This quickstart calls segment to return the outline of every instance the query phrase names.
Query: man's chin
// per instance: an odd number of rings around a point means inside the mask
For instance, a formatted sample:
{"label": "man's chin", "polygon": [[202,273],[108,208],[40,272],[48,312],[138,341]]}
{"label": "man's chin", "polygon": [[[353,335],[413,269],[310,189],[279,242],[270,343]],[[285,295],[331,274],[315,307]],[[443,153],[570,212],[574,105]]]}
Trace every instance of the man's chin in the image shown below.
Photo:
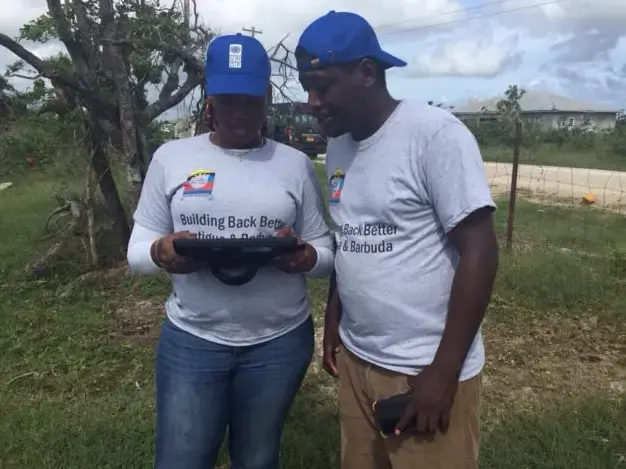
{"label": "man's chin", "polygon": [[347,132],[342,128],[343,127],[335,124],[337,123],[334,122],[330,122],[326,125],[322,125],[322,129],[325,137],[330,138],[335,138],[340,136]]}

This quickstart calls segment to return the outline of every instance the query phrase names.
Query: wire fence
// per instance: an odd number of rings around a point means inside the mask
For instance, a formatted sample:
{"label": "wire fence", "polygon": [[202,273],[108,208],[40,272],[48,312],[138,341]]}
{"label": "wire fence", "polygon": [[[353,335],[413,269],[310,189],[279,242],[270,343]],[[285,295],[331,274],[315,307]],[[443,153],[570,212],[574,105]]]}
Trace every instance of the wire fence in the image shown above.
{"label": "wire fence", "polygon": [[[602,209],[615,211],[619,213],[626,213],[626,171],[611,171],[589,168],[559,167],[530,164],[518,164],[517,188],[521,196],[526,196],[546,202],[555,202],[576,205],[590,204]],[[494,193],[500,195],[511,192],[514,164],[505,162],[486,162],[485,167],[489,183]]]}
{"label": "wire fence", "polygon": [[[544,204],[572,206],[591,206],[595,209],[610,211],[620,215],[626,213],[626,171],[608,170],[589,168],[554,166],[538,164],[527,164],[520,162],[520,155],[523,142],[523,127],[519,120],[515,127],[515,133],[511,150],[513,157],[504,161],[485,161],[485,172],[493,194],[498,198],[503,197],[508,199],[506,242],[508,248],[512,247],[515,228],[516,203],[519,197]],[[527,159],[533,161],[532,157]]]}
{"label": "wire fence", "polygon": [[[566,232],[571,228],[570,238],[584,238],[587,245],[599,243],[598,230],[611,229],[612,233],[603,233],[604,242],[615,244],[619,238],[614,220],[605,224],[593,221],[582,211],[576,216],[568,214],[568,221],[564,223],[565,214],[551,209],[549,217],[542,217],[541,223],[528,217],[528,208],[522,211],[522,219],[516,222],[516,207],[519,199],[549,206],[566,208],[583,207],[594,212],[609,212],[619,219],[626,220],[623,216],[626,212],[626,171],[546,165],[539,163],[526,148],[524,160],[519,159],[523,144],[523,126],[521,122],[517,122],[510,155],[501,154],[503,161],[485,161],[486,176],[494,197],[502,203],[507,200],[508,210],[506,217],[506,245],[509,250],[513,247],[515,234],[518,229],[529,232],[533,229],[546,233],[558,231],[562,239],[568,236]],[[546,209],[534,209],[545,213]],[[626,154],[624,164],[626,170]]]}
{"label": "wire fence", "polygon": [[[523,125],[517,125],[511,146],[500,147],[494,152],[491,145],[482,145],[486,177],[499,207],[498,219],[507,247],[511,248],[514,243],[516,233],[520,236],[534,230],[546,233],[559,245],[558,237],[584,238],[587,245],[618,242],[620,227],[626,227],[626,154],[622,155],[624,171],[619,170],[621,159],[604,160],[604,165],[619,168],[612,170],[600,169],[592,167],[581,167],[581,158],[592,166],[596,160],[602,167],[602,158],[591,149],[588,156],[584,151],[563,149],[555,149],[549,145],[544,145],[534,150],[524,147]],[[567,164],[568,156],[572,158],[572,166],[554,165],[555,160]],[[614,216],[609,221],[597,219],[604,213]],[[570,211],[566,213],[559,209],[585,209],[574,213]],[[320,165],[324,164],[325,154],[315,161]],[[568,235],[568,226],[577,233]],[[520,213],[516,222],[516,208]],[[608,230],[612,232],[599,233]]]}

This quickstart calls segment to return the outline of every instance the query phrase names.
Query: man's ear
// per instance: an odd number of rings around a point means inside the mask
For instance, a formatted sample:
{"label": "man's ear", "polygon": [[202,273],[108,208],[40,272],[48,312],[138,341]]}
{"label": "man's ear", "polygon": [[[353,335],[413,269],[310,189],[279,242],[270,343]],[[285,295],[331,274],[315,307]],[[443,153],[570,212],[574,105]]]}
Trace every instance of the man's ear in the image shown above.
{"label": "man's ear", "polygon": [[371,60],[366,58],[362,60],[359,67],[363,82],[364,86],[369,87],[373,86],[376,81],[376,64]]}

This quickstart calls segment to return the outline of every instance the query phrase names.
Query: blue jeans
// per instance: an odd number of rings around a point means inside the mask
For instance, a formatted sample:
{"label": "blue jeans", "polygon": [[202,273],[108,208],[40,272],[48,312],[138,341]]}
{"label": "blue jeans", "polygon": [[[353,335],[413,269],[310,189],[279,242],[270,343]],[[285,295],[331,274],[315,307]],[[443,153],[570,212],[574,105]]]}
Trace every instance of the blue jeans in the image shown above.
{"label": "blue jeans", "polygon": [[157,349],[156,366],[157,409],[155,469],[213,469],[227,429],[229,433],[229,453],[233,469],[278,469],[281,434],[288,411],[301,384],[313,354],[313,323],[311,318],[291,332],[267,342],[247,347],[230,347],[209,342],[179,329],[168,320],[164,321]]}

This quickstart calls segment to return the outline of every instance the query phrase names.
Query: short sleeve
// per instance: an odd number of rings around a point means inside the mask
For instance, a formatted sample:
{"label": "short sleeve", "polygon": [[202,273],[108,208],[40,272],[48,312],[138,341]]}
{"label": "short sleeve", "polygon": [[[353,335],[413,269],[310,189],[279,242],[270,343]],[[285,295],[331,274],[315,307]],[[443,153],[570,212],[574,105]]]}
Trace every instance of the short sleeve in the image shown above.
{"label": "short sleeve", "polygon": [[459,122],[455,122],[446,125],[438,131],[424,149],[422,155],[422,168],[429,200],[445,232],[448,233],[469,215],[480,208],[489,207],[495,210],[496,206],[492,198],[486,178],[484,165],[479,147],[475,138],[466,126]]}
{"label": "short sleeve", "polygon": [[304,180],[303,178],[301,201],[296,218],[294,232],[306,242],[325,236],[329,235],[329,230],[325,218],[325,210],[321,188],[316,173],[313,163],[306,156]]}
{"label": "short sleeve", "polygon": [[137,207],[134,216],[134,221],[146,228],[161,233],[172,233],[173,229],[173,225],[170,207],[165,188],[165,170],[162,164],[155,158],[153,158],[148,168]]}

